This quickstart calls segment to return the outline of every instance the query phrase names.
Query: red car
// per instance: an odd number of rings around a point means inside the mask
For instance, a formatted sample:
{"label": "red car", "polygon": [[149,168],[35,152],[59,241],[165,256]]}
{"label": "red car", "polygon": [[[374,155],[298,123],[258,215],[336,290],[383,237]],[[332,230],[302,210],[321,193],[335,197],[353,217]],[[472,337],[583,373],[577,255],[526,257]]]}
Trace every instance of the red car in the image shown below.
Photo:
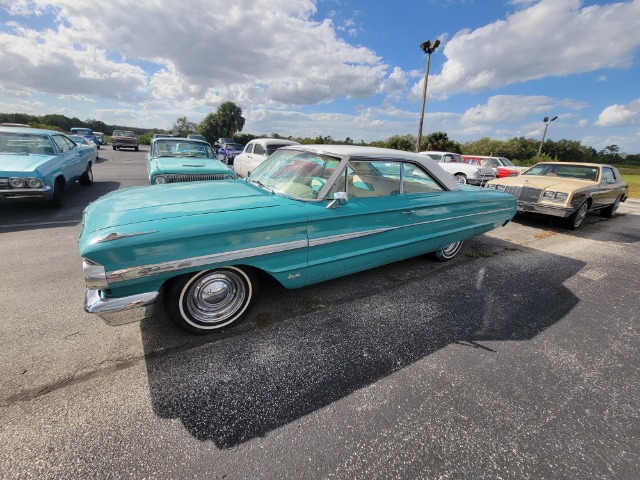
{"label": "red car", "polygon": [[[491,167],[495,171],[498,178],[510,177],[519,175],[519,169],[512,164],[510,165],[504,164],[507,162],[501,161],[502,157],[493,157],[474,155],[462,155],[463,161],[470,164]],[[503,159],[510,163],[507,159]]]}

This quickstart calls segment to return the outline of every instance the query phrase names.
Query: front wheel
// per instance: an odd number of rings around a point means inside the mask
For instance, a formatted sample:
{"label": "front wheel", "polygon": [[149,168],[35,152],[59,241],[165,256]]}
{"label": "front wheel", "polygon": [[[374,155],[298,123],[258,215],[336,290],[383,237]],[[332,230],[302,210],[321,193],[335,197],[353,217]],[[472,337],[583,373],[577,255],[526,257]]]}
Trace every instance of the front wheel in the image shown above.
{"label": "front wheel", "polygon": [[136,153],[138,150],[139,152],[139,148],[137,145],[135,148]]}
{"label": "front wheel", "polygon": [[449,261],[457,255],[461,249],[464,241],[459,241],[457,242],[451,243],[443,246],[437,251],[434,254],[436,259],[442,262]]}
{"label": "front wheel", "polygon": [[580,205],[580,206],[572,215],[565,219],[564,226],[570,230],[574,230],[578,228],[583,222],[586,216],[588,208],[588,204],[586,201]]}
{"label": "front wheel", "polygon": [[116,146],[112,146],[112,149],[115,150],[116,150]]}
{"label": "front wheel", "polygon": [[164,292],[164,300],[166,313],[175,324],[186,331],[197,334],[206,334],[230,325],[239,320],[249,311],[257,291],[257,283],[256,276],[251,270],[232,266],[228,266],[181,276],[176,278],[167,285]]}
{"label": "front wheel", "polygon": [[62,205],[62,195],[64,188],[63,183],[60,179],[56,179],[53,189],[53,193],[52,197],[49,202],[49,205],[54,208],[60,208]]}

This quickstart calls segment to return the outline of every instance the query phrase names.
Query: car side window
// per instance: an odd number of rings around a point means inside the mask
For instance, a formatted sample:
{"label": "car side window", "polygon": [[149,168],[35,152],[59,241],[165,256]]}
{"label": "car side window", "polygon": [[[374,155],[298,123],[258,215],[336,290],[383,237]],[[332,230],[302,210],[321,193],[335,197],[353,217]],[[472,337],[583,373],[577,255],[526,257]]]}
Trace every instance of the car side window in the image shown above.
{"label": "car side window", "polygon": [[400,175],[402,163],[398,162],[368,161],[350,161],[347,168],[346,185],[346,190],[349,198],[357,198],[399,195],[401,191]]}
{"label": "car side window", "polygon": [[607,167],[603,167],[602,171],[603,177],[603,182],[606,183],[612,183],[616,182],[616,177],[613,171],[613,169]]}
{"label": "car side window", "polygon": [[262,145],[258,144],[255,144],[254,147],[253,153],[255,154],[264,155],[265,153],[265,151]]}
{"label": "car side window", "polygon": [[442,191],[444,189],[438,183],[421,168],[415,164],[403,163],[403,184],[402,193],[406,194]]}
{"label": "car side window", "polygon": [[253,152],[253,148],[254,144],[252,143],[248,143],[245,149],[245,153],[251,153]]}
{"label": "car side window", "polygon": [[66,152],[70,150],[71,149],[68,142],[66,140],[62,135],[55,135],[52,137],[58,148],[60,152]]}

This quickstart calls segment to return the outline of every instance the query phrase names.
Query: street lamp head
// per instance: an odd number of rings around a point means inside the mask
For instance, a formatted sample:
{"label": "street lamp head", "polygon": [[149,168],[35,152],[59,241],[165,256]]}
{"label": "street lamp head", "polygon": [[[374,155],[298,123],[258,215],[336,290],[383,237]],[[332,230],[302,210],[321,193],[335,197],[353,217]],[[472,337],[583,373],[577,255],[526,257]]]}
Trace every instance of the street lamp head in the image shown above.
{"label": "street lamp head", "polygon": [[430,40],[428,40],[424,42],[420,45],[420,47],[425,53],[430,54],[434,52],[438,47],[441,43],[439,39],[436,39],[432,45]]}
{"label": "street lamp head", "polygon": [[551,122],[557,119],[559,117],[557,116],[553,116],[555,117],[551,118],[550,122]]}

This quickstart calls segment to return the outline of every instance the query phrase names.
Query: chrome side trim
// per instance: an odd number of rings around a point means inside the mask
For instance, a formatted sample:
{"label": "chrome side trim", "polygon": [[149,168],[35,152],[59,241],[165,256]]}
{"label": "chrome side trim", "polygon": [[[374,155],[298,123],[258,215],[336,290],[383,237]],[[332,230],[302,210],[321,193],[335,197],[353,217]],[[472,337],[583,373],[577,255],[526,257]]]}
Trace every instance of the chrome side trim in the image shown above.
{"label": "chrome side trim", "polygon": [[303,248],[308,248],[308,240],[299,240],[290,242],[238,250],[196,257],[189,258],[181,260],[141,266],[107,272],[107,280],[109,284],[137,278],[146,277],[162,273],[171,272],[189,268],[199,267],[215,263],[224,263],[249,258]]}
{"label": "chrome side trim", "polygon": [[120,234],[113,232],[102,238],[97,240],[96,243],[108,242],[125,238],[150,234],[159,232],[156,230],[149,230],[151,231],[138,232],[126,234]]}
{"label": "chrome side trim", "polygon": [[83,259],[83,272],[86,286],[90,289],[99,289],[108,288],[107,278],[106,275],[105,268],[101,265],[92,262],[86,259]]}
{"label": "chrome side trim", "polygon": [[411,224],[404,225],[377,229],[336,235],[314,239],[309,239],[309,247],[314,247],[342,241],[347,240],[373,235],[402,228],[410,227]]}
{"label": "chrome side trim", "polygon": [[217,263],[226,263],[253,257],[310,247],[314,247],[381,233],[408,227],[469,217],[490,213],[509,212],[511,208],[505,208],[489,211],[431,220],[410,224],[336,235],[321,238],[288,242],[281,244],[277,244],[238,250],[233,251],[183,259],[175,261],[139,266],[108,272],[106,276],[109,285],[127,280],[152,276],[157,274],[177,271],[189,268],[199,267]]}
{"label": "chrome side trim", "polygon": [[452,220],[480,215],[504,212],[511,211],[511,208],[505,208],[503,209],[499,209],[486,212],[480,212],[476,213],[457,216],[431,220],[420,222],[415,223],[412,225],[422,225],[426,224],[439,222],[443,221]]}

